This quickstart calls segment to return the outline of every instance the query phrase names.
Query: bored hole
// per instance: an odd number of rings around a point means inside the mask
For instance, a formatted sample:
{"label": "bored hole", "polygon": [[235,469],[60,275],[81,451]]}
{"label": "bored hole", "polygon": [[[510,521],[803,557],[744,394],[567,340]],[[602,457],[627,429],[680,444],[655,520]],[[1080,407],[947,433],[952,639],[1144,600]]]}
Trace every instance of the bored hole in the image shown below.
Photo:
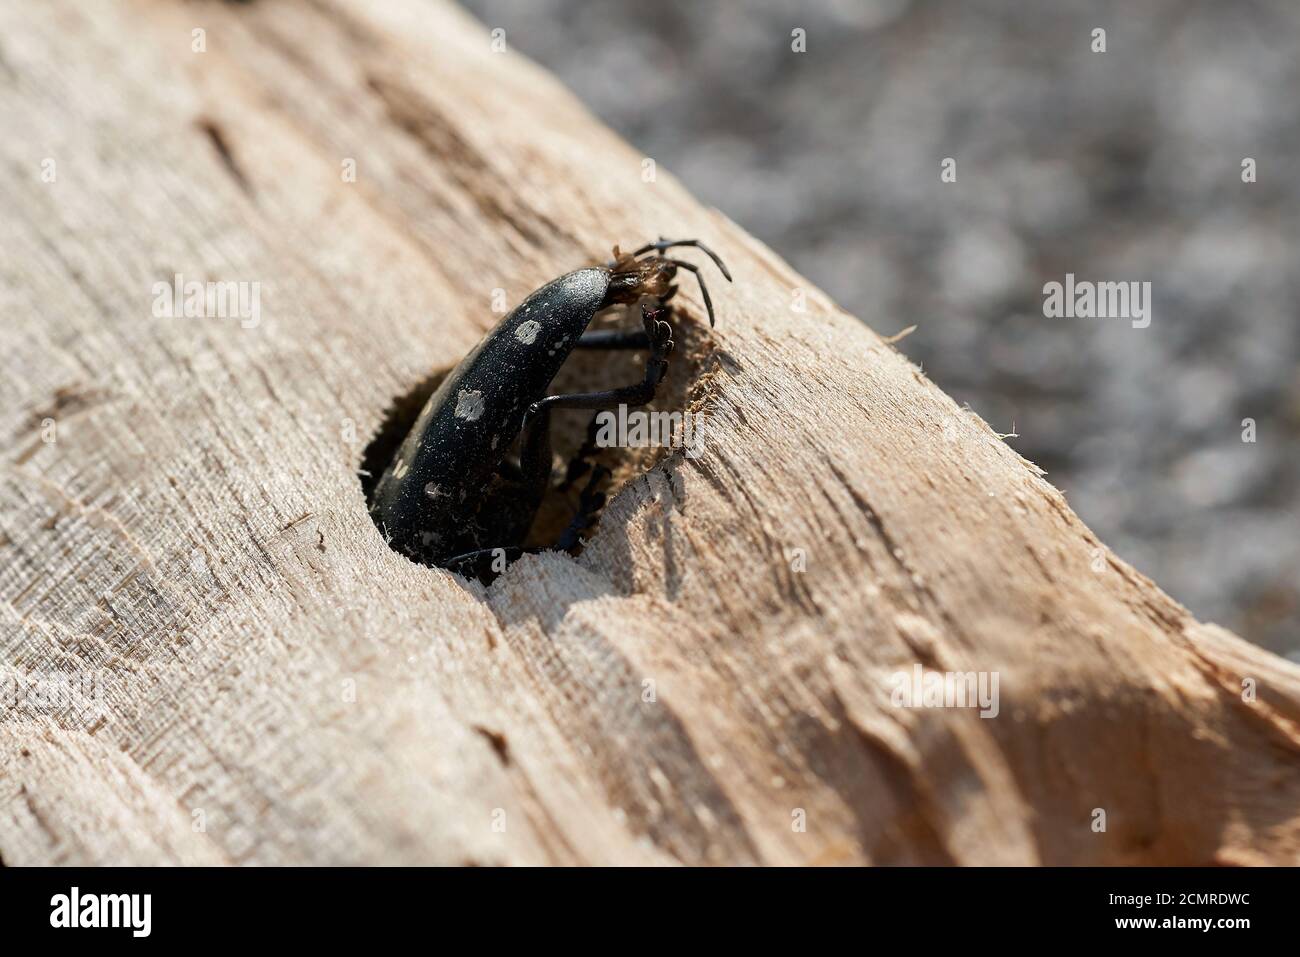
{"label": "bored hole", "polygon": [[370,504],[375,486],[392,461],[397,451],[416,421],[422,408],[451,370],[443,369],[428,376],[407,393],[397,396],[386,412],[378,431],[365,448],[358,473],[367,504]]}
{"label": "bored hole", "polygon": [[[588,410],[556,409],[551,412],[552,477],[526,535],[519,541],[494,542],[485,547],[543,549],[553,547],[571,523],[580,506],[581,494],[593,469],[600,466],[609,473],[598,489],[608,501],[629,482],[655,465],[672,450],[664,445],[631,446],[624,444],[592,449],[587,440],[596,413]],[[454,368],[450,367],[433,372],[391,402],[378,429],[362,453],[358,475],[367,504],[371,505],[375,488],[418,419],[423,407]],[[547,394],[600,391],[638,383],[644,375],[646,355],[643,351],[574,350],[548,389]],[[642,412],[686,412],[691,390],[708,356],[707,331],[702,332],[686,320],[679,320],[675,336],[677,345],[652,405],[627,410]],[[473,522],[480,509],[499,509],[510,504],[500,499],[511,492],[496,486],[484,490],[482,502],[442,503],[442,507],[460,509],[464,515],[457,523],[466,526]],[[590,540],[602,515],[596,511],[593,522],[581,536]],[[518,455],[519,436],[510,436],[509,457]],[[590,328],[608,328],[612,325],[598,317]],[[393,545],[394,549],[414,560],[422,560]]]}

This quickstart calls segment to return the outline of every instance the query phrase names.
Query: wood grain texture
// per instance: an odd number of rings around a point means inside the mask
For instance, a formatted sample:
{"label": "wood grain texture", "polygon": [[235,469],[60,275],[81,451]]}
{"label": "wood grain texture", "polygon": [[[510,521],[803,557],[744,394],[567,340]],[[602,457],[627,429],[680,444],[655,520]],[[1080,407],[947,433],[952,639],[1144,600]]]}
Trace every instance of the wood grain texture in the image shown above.
{"label": "wood grain texture", "polygon": [[[1041,474],[901,355],[718,212],[700,207],[665,173],[644,184],[640,157],[521,56],[491,53],[485,29],[442,3],[66,1],[0,7],[0,207],[5,253],[0,263],[0,429],[8,438],[0,497],[0,658],[8,688],[46,688],[59,677],[93,693],[62,699],[10,692],[0,724],[0,854],[6,863],[1300,863],[1300,669],[1192,616],[1102,546]],[[460,358],[493,322],[492,289],[516,301],[553,276],[658,234],[705,237],[729,262],[735,285],[714,284],[719,326],[709,335],[689,282],[671,400],[708,414],[704,455],[636,463],[582,557],[529,556],[486,590],[393,554],[369,520],[355,472],[390,403]],[[892,707],[892,675],[918,664],[937,670],[998,672],[1000,713]],[[153,317],[153,285],[173,277],[260,282],[260,320]],[[865,317],[892,331],[915,317]],[[191,51],[193,29],[206,30],[206,52]]]}

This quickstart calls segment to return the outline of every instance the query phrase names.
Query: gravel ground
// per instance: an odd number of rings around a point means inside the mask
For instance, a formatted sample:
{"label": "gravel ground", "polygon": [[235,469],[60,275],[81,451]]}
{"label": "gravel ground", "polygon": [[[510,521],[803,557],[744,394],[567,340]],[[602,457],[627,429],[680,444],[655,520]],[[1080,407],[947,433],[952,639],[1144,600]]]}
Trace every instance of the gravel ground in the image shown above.
{"label": "gravel ground", "polygon": [[[725,211],[881,334],[920,324],[901,345],[943,389],[981,415],[1025,456],[1039,464],[1104,541],[1202,617],[1300,661],[1300,280],[1296,252],[1300,218],[1300,2],[1147,1],[1143,3],[845,0],[818,2],[613,2],[469,0],[468,8],[522,52],[550,68],[604,119],[707,202]],[[1150,281],[1152,324],[1044,317],[1043,285],[1067,274],[1096,281]],[[939,181],[944,157],[956,159],[956,182]],[[1257,160],[1257,183],[1242,182],[1244,157]],[[806,53],[790,50],[795,28],[806,30]],[[1106,53],[1091,51],[1096,27],[1106,29]],[[1245,418],[1256,421],[1256,442],[1242,441]]]}

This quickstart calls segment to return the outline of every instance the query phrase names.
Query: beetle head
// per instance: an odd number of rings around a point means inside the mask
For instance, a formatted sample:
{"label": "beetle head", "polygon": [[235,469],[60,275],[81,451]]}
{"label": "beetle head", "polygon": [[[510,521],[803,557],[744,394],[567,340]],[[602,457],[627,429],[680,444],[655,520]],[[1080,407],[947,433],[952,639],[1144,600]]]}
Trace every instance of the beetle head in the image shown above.
{"label": "beetle head", "polygon": [[650,257],[639,260],[628,254],[623,254],[615,247],[610,283],[605,298],[610,303],[632,303],[645,296],[660,299],[667,295],[677,270],[676,264],[661,257]]}

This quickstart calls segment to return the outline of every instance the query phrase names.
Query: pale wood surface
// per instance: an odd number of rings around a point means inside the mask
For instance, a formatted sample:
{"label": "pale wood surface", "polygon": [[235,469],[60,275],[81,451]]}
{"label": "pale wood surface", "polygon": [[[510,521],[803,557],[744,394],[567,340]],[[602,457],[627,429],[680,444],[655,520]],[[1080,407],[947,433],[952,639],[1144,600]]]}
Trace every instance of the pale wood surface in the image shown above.
{"label": "pale wood surface", "polygon": [[[1101,545],[1036,470],[896,351],[719,213],[699,207],[667,174],[643,184],[641,156],[604,129],[549,77],[514,53],[492,54],[484,28],[443,4],[62,2],[0,6],[1,427],[8,438],[0,499],[0,660],[10,683],[67,674],[102,691],[101,707],[6,700],[0,725],[0,853],[7,864],[387,862],[566,863],[1297,863],[1300,859],[1300,669],[1192,616]],[[713,283],[720,323],[708,336],[688,282],[675,395],[711,416],[702,458],[670,457],[625,486],[582,558],[528,557],[486,591],[394,555],[368,519],[355,471],[390,402],[461,357],[493,322],[492,289],[515,301],[549,278],[656,234],[706,237],[729,261],[736,284]],[[1000,673],[1001,714],[892,708],[890,675],[914,665]],[[151,286],[173,275],[261,282],[261,321],[153,318]],[[914,317],[865,317],[889,333]],[[206,29],[207,52],[191,52],[193,28]],[[806,550],[807,571],[792,571],[790,550]],[[1107,810],[1106,833],[1092,831],[1093,808]],[[807,289],[807,311],[791,310],[793,289]],[[345,158],[356,159],[357,183],[339,176]],[[44,420],[57,421],[57,443],[42,442]]]}

